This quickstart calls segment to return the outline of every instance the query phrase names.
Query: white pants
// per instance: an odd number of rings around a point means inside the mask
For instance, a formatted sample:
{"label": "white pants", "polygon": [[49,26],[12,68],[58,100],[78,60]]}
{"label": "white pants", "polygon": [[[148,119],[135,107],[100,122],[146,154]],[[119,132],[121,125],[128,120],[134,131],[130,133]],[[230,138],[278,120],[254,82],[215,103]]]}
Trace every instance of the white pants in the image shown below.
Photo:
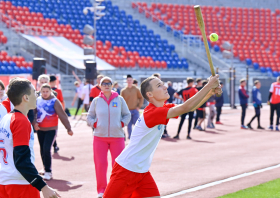
{"label": "white pants", "polygon": [[216,114],[216,111],[215,104],[213,104],[209,106],[209,111],[208,122],[208,126],[211,126],[211,122],[212,123],[214,118]]}

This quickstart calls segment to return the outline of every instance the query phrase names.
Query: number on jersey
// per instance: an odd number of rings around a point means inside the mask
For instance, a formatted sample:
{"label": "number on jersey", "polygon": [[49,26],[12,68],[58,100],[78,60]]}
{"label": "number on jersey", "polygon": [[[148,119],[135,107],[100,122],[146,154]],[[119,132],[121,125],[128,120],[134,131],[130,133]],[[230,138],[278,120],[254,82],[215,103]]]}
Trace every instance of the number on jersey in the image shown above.
{"label": "number on jersey", "polygon": [[8,158],[7,153],[7,152],[5,148],[3,147],[1,147],[1,144],[4,144],[4,139],[0,139],[0,152],[2,154],[2,158],[5,165],[8,165],[7,156]]}

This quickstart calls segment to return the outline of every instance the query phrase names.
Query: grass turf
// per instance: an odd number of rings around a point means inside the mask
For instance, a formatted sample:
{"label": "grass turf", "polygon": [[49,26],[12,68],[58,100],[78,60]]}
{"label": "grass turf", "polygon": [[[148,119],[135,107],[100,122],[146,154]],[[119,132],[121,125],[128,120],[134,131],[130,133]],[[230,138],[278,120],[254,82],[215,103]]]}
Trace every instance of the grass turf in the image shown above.
{"label": "grass turf", "polygon": [[279,189],[280,183],[280,179],[276,179],[266,183],[239,191],[231,194],[225,195],[218,198],[279,198],[280,196],[280,187]]}
{"label": "grass turf", "polygon": [[[69,109],[71,116],[74,116],[76,111],[76,108],[69,108]],[[80,108],[77,115],[81,115],[81,108]]]}

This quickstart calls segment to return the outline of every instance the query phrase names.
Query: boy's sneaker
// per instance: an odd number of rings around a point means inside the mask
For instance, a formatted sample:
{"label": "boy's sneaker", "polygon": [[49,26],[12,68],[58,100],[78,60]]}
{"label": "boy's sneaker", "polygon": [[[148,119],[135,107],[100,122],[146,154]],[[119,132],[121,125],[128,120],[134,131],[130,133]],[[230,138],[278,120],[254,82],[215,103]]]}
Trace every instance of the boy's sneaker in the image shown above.
{"label": "boy's sneaker", "polygon": [[98,198],[103,198],[103,194],[105,193],[99,193],[98,196]]}
{"label": "boy's sneaker", "polygon": [[279,131],[279,129],[277,125],[275,128],[276,131]]}
{"label": "boy's sneaker", "polygon": [[224,124],[219,121],[216,121],[216,125],[217,124],[223,125]]}
{"label": "boy's sneaker", "polygon": [[52,178],[52,173],[50,172],[45,172],[44,176],[43,177],[44,180],[51,180]]}
{"label": "boy's sneaker", "polygon": [[268,127],[269,130],[273,130],[273,126],[272,125]]}
{"label": "boy's sneaker", "polygon": [[179,135],[177,135],[172,138],[174,139],[179,139]]}
{"label": "boy's sneaker", "polygon": [[54,147],[54,153],[57,153],[59,151],[59,147]]}
{"label": "boy's sneaker", "polygon": [[213,128],[215,128],[214,123],[213,125],[213,121],[211,124]]}
{"label": "boy's sneaker", "polygon": [[247,124],[247,126],[249,129],[253,129],[250,124]]}
{"label": "boy's sneaker", "polygon": [[196,129],[199,129],[197,130],[202,131],[203,130],[201,126],[197,126]]}
{"label": "boy's sneaker", "polygon": [[39,171],[39,175],[44,175],[45,174],[45,170],[43,169]]}
{"label": "boy's sneaker", "polygon": [[257,129],[263,129],[261,130],[266,129],[260,126],[259,125]]}
{"label": "boy's sneaker", "polygon": [[187,139],[192,139],[188,134]]}
{"label": "boy's sneaker", "polygon": [[241,125],[241,129],[248,129],[248,127],[244,125]]}
{"label": "boy's sneaker", "polygon": [[216,128],[211,125],[207,125],[207,128],[213,129]]}

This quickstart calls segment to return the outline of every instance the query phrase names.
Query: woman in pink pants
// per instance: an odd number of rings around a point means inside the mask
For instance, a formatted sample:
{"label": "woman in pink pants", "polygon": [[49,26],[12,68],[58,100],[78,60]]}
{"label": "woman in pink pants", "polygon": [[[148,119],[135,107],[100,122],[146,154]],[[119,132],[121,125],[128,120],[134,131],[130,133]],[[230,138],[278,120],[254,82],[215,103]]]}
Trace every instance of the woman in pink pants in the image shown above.
{"label": "woman in pink pants", "polygon": [[124,134],[123,127],[128,124],[131,118],[131,114],[125,101],[122,96],[119,96],[117,92],[112,91],[112,80],[108,77],[103,77],[100,82],[101,86],[101,90],[100,95],[93,100],[90,106],[88,114],[87,121],[88,125],[94,128],[94,133],[93,148],[95,168],[96,174],[97,184],[98,198],[102,197],[107,185],[107,176],[108,161],[107,156],[108,150],[110,150],[112,161],[112,165],[113,165],[117,156],[121,153],[125,146],[124,138]]}

